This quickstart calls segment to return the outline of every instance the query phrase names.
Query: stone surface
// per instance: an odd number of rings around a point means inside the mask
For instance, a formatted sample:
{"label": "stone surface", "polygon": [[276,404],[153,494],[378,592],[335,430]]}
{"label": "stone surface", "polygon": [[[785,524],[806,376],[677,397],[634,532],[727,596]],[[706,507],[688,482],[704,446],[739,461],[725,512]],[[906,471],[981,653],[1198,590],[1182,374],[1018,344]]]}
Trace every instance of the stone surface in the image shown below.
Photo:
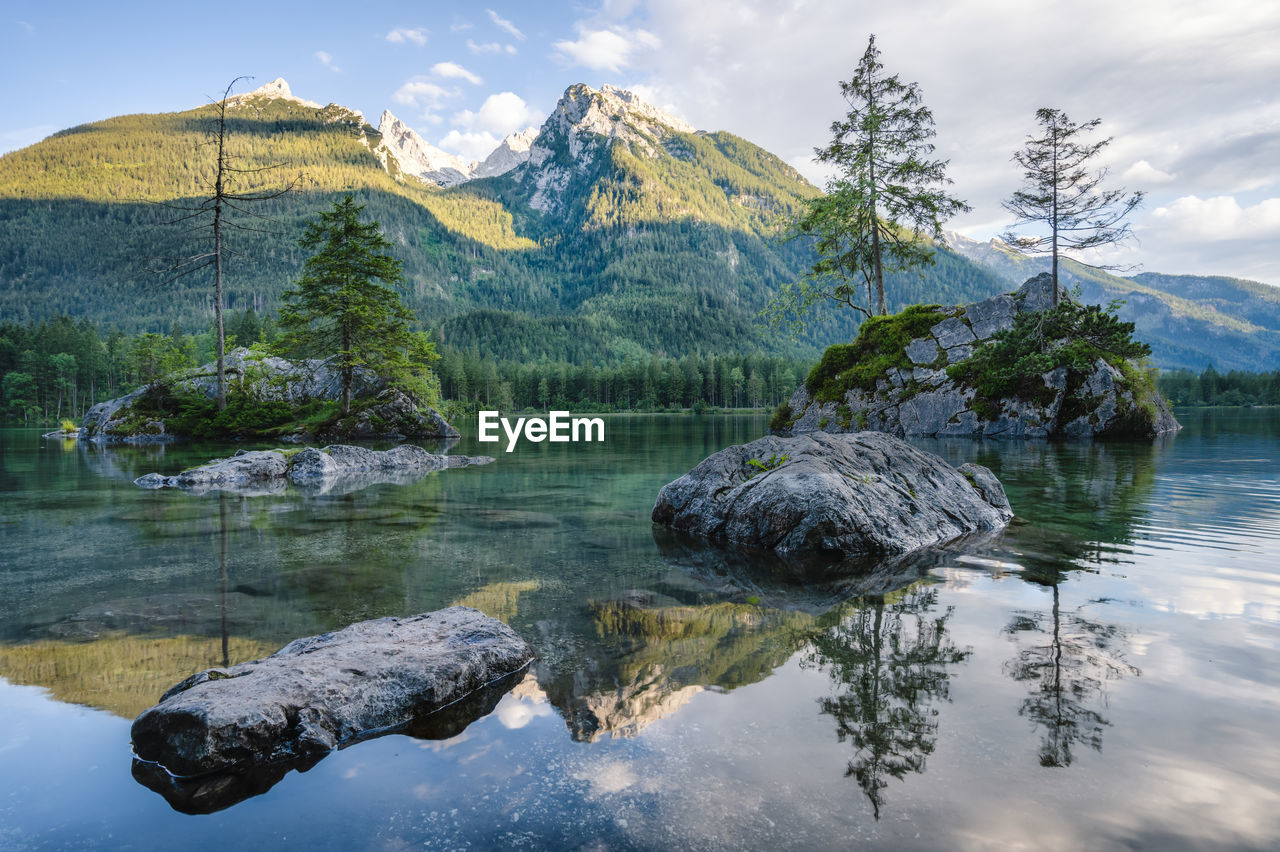
{"label": "stone surface", "polygon": [[[847,436],[818,433],[786,438],[772,436],[716,452],[684,476],[663,487],[652,513],[653,522],[718,543],[728,543],[789,555],[903,553],[977,531],[1000,529],[1013,517],[1009,505],[990,472],[973,464],[970,468],[981,488],[940,458],[881,432],[863,432]],[[786,462],[763,473],[750,461],[784,457]]]}
{"label": "stone surface", "polygon": [[[945,371],[930,368],[941,350],[949,367],[971,356],[975,348],[1000,331],[1011,328],[1018,313],[1051,307],[1052,279],[1046,274],[1028,280],[1019,290],[969,305],[931,327],[930,335],[907,342],[903,355],[916,366],[909,372],[896,367],[887,370],[871,394],[852,388],[842,401],[850,416],[836,416],[842,404],[814,402],[803,384],[788,402],[795,418],[788,431],[793,434],[871,430],[902,436],[1020,438],[1152,437],[1181,428],[1162,397],[1135,390],[1118,370],[1100,358],[1078,387],[1069,387],[1065,368],[1041,376],[1042,387],[1033,400],[1016,397],[997,400],[977,400],[974,389],[952,380]],[[1070,298],[1060,288],[1059,299]]]}
{"label": "stone surface", "polygon": [[158,704],[137,717],[131,731],[136,757],[160,765],[174,775],[189,776],[319,756],[352,741],[410,723],[526,666],[534,657],[532,649],[505,624],[468,607],[455,607],[406,618],[385,618],[357,623],[338,631],[296,640],[265,659],[197,673],[168,690]]}
{"label": "stone surface", "polygon": [[322,449],[310,447],[289,454],[281,450],[239,451],[232,457],[215,460],[172,476],[151,473],[135,479],[135,485],[149,489],[172,487],[190,491],[227,490],[251,496],[282,491],[286,483],[313,486],[354,479],[361,487],[378,482],[411,481],[431,472],[452,468],[486,464],[495,460],[487,456],[470,457],[433,454],[415,445],[402,445],[383,452],[351,445],[331,445]]}
{"label": "stone surface", "polygon": [[906,348],[906,354],[914,364],[923,365],[930,365],[936,360],[939,354],[939,348],[936,341],[931,338],[921,338],[911,341]]}
{"label": "stone surface", "polygon": [[932,327],[930,331],[940,347],[946,349],[975,342],[976,338],[974,333],[964,319],[957,317],[950,317]]}

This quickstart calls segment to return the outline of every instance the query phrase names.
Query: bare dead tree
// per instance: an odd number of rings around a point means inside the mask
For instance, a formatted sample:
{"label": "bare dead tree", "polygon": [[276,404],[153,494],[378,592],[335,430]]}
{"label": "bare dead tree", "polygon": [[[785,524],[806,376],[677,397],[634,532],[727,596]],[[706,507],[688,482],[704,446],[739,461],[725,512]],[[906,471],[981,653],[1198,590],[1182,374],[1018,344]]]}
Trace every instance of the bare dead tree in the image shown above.
{"label": "bare dead tree", "polygon": [[217,153],[206,185],[208,193],[187,203],[162,202],[162,206],[181,212],[169,224],[192,222],[189,231],[208,234],[212,250],[164,259],[167,265],[161,271],[170,283],[209,268],[213,270],[216,341],[217,409],[222,411],[226,406],[224,297],[224,256],[229,253],[226,243],[226,230],[252,231],[271,233],[269,228],[251,226],[232,217],[231,212],[272,223],[270,218],[247,209],[246,205],[278,198],[296,189],[301,184],[301,175],[272,187],[240,188],[235,184],[284,167],[282,162],[256,167],[239,166],[240,158],[230,153],[227,116],[232,89],[241,81],[253,78],[241,75],[228,84],[221,99],[214,102],[214,123],[209,132],[207,143]]}
{"label": "bare dead tree", "polygon": [[1031,253],[1052,253],[1053,305],[1058,303],[1058,268],[1060,251],[1086,249],[1120,242],[1132,235],[1125,218],[1143,201],[1143,192],[1128,193],[1124,188],[1103,189],[1099,186],[1107,176],[1107,168],[1091,169],[1091,161],[1112,141],[1110,137],[1094,142],[1081,142],[1080,137],[1094,130],[1101,122],[1096,118],[1077,125],[1060,109],[1040,108],[1035,118],[1043,130],[1042,136],[1028,136],[1023,148],[1014,154],[1013,160],[1023,168],[1024,186],[1003,203],[1004,208],[1019,218],[1014,228],[1026,224],[1039,224],[1048,229],[1049,234],[1029,236],[1016,234],[1013,228],[1002,235],[1003,240],[1019,249]]}

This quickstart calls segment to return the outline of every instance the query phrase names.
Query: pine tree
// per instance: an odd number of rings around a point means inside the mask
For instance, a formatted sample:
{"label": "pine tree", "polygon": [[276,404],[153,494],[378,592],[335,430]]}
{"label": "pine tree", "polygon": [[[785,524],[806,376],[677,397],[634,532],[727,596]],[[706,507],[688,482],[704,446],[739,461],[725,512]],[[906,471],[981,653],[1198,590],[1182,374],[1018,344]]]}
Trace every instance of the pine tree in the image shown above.
{"label": "pine tree", "polygon": [[[866,315],[888,314],[884,283],[885,272],[932,264],[934,249],[928,238],[940,239],[942,222],[969,207],[947,193],[946,160],[933,160],[934,121],[916,83],[903,83],[897,75],[886,76],[873,35],[851,79],[839,85],[850,111],[831,125],[833,139],[827,147],[815,149],[818,161],[834,166],[837,174],[827,185],[825,195],[808,200],[795,226],[795,236],[814,238],[818,258],[803,281],[784,288],[765,316],[776,324],[787,324],[786,316],[802,314],[818,302],[832,299]],[[858,278],[865,287],[867,307],[859,305]]]}
{"label": "pine tree", "polygon": [[1001,237],[1021,251],[1052,254],[1053,304],[1058,304],[1058,266],[1060,250],[1081,250],[1119,242],[1131,235],[1129,225],[1122,220],[1143,201],[1143,192],[1128,193],[1124,188],[1105,190],[1098,187],[1108,174],[1105,168],[1091,170],[1089,164],[1111,141],[1111,137],[1092,143],[1078,141],[1101,123],[1098,118],[1077,125],[1060,109],[1042,108],[1036,111],[1036,119],[1044,133],[1040,137],[1028,136],[1024,147],[1012,157],[1024,169],[1024,187],[1003,203],[1004,208],[1019,217],[1015,226],[1038,223],[1048,228],[1048,235],[1020,236],[1012,228]]}
{"label": "pine tree", "polygon": [[432,402],[430,364],[438,357],[424,333],[411,331],[408,324],[415,318],[393,287],[403,280],[400,261],[386,253],[392,245],[383,237],[378,222],[361,223],[360,215],[365,208],[348,195],[309,223],[299,245],[315,253],[305,261],[304,271],[295,288],[284,292],[285,303],[279,313],[279,326],[286,332],[277,346],[285,353],[326,357],[333,356],[341,378],[341,408],[343,415],[350,414],[353,382],[357,368],[367,368],[396,387],[414,394],[421,403]]}

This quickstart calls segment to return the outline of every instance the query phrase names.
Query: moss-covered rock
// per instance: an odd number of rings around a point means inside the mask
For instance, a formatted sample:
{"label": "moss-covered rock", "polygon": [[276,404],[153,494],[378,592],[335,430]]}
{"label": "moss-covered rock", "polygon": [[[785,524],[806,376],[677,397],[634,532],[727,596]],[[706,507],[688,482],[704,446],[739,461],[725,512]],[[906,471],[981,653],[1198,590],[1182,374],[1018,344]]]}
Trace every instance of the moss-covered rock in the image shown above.
{"label": "moss-covered rock", "polygon": [[1042,274],[1027,281],[1020,290],[962,307],[916,306],[896,315],[867,321],[854,343],[831,347],[787,405],[787,423],[773,426],[778,433],[882,431],[901,436],[947,436],[1101,438],[1147,438],[1180,428],[1147,372],[1131,361],[1146,349],[1131,339],[1132,324],[1118,322],[1108,310],[1076,303],[1059,290],[1060,308],[1053,310],[1052,277]]}
{"label": "moss-covered rock", "polygon": [[341,377],[335,367],[322,360],[291,361],[241,348],[229,352],[225,360],[228,384],[227,407],[219,412],[215,403],[217,388],[212,364],[176,373],[122,397],[95,405],[85,416],[83,436],[96,443],[156,443],[188,438],[211,439],[249,438],[294,441],[319,437],[329,440],[392,440],[458,437],[458,432],[434,409],[421,404],[367,370],[357,370],[353,386],[352,412],[345,417],[340,416]]}

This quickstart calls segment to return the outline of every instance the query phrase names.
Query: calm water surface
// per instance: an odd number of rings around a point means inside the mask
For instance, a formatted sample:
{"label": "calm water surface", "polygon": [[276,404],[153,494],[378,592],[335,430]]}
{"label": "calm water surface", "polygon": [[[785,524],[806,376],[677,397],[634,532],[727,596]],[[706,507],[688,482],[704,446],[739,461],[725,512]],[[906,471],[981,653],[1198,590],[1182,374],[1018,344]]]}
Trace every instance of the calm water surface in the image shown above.
{"label": "calm water surface", "polygon": [[[1019,518],[1001,537],[955,544],[853,577],[823,576],[803,586],[769,566],[654,532],[648,516],[658,489],[716,449],[764,434],[763,417],[610,417],[605,445],[523,445],[486,467],[445,471],[415,483],[251,497],[140,491],[130,480],[153,469],[170,473],[222,453],[215,447],[97,450],[43,440],[34,429],[0,433],[0,848],[582,848],[1015,848],[1276,849],[1280,835],[1280,418],[1275,409],[1184,413],[1184,432],[1159,446],[921,443],[952,461],[979,460],[1002,477]],[[288,640],[374,617],[415,613],[463,602],[508,621],[540,655],[528,676],[451,728],[385,736],[335,752],[312,767],[195,799],[155,793],[133,775],[128,725],[168,687],[195,670],[267,655]],[[468,435],[452,452],[492,452]]]}

